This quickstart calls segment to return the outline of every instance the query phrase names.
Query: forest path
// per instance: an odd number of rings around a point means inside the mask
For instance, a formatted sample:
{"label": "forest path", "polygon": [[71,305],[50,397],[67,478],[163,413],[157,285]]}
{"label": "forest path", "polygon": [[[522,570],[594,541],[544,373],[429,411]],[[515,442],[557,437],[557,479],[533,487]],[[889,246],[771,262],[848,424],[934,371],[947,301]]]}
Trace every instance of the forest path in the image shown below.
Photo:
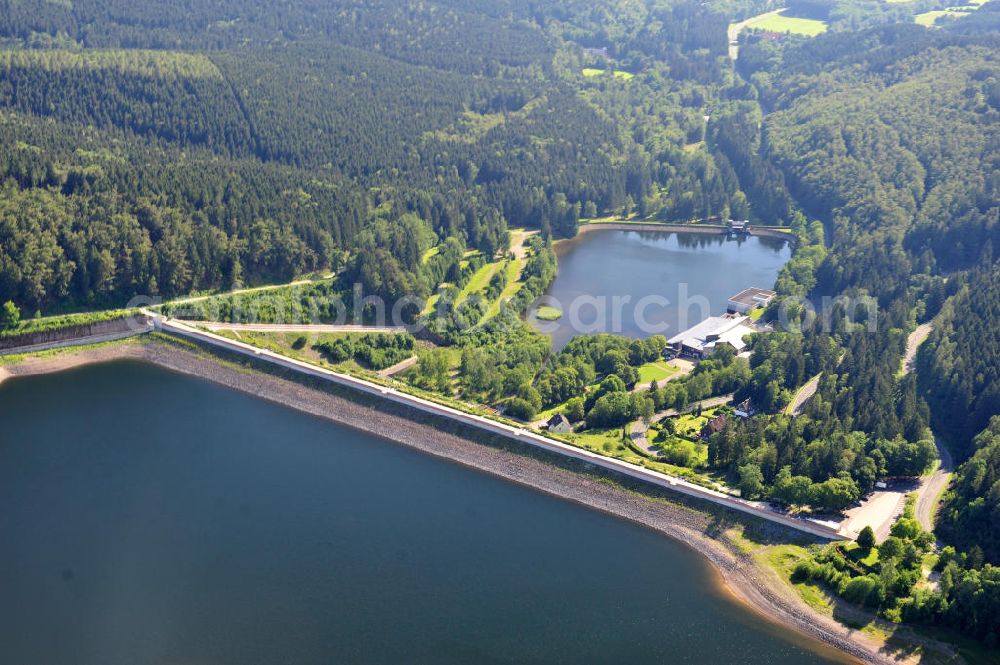
{"label": "forest path", "polygon": [[952,456],[939,436],[935,436],[935,442],[940,460],[939,464],[932,474],[921,479],[921,484],[917,492],[917,500],[915,508],[915,514],[923,529],[927,531],[934,531],[934,518],[940,498],[949,484],[954,466]]}
{"label": "forest path", "polygon": [[916,356],[919,348],[928,337],[933,328],[933,324],[929,322],[917,327],[908,337],[906,350],[903,361],[901,372],[904,376],[913,370],[915,366]]}

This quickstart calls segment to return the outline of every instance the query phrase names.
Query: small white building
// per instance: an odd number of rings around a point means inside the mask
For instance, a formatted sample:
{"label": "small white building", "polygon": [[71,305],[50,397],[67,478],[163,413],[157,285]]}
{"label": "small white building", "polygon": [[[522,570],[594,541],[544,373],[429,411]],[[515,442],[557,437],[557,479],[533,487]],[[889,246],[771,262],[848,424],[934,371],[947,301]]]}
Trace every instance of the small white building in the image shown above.
{"label": "small white building", "polygon": [[709,317],[697,325],[676,335],[668,340],[668,344],[677,354],[702,359],[708,355],[718,344],[728,344],[738,353],[742,352],[747,346],[744,338],[748,335],[756,332],[747,316],[730,316]]}
{"label": "small white building", "polygon": [[763,289],[756,287],[750,287],[731,297],[728,301],[728,311],[740,314],[746,314],[754,309],[766,307],[777,296],[774,291]]}

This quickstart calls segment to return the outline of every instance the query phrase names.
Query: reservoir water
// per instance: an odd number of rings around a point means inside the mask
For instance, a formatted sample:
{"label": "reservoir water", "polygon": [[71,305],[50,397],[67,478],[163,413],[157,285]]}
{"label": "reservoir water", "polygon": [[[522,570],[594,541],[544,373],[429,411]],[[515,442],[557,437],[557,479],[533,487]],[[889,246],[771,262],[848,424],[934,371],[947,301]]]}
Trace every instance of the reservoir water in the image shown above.
{"label": "reservoir water", "polygon": [[[725,313],[729,297],[748,287],[772,288],[780,269],[790,257],[791,249],[785,241],[756,237],[729,239],[721,235],[630,231],[595,229],[557,245],[558,274],[547,293],[557,302],[564,315],[558,322],[539,322],[538,328],[552,335],[554,349],[561,349],[574,335],[586,332],[609,332],[634,337],[646,337],[656,334],[672,335],[696,324],[708,316]],[[616,306],[615,298],[628,300]]]}
{"label": "reservoir water", "polygon": [[316,418],[201,381],[136,362],[118,362],[47,376],[10,380],[0,388],[0,662],[15,665],[325,665],[344,663],[702,663],[726,665],[830,663],[830,654],[757,617],[719,592],[712,569],[692,550],[650,531]]}

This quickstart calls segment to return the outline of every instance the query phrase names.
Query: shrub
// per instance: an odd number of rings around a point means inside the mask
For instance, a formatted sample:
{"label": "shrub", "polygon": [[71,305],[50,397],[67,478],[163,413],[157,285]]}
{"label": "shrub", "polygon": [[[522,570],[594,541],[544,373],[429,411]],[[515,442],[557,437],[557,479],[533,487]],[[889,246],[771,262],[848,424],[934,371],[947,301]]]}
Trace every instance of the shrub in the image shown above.
{"label": "shrub", "polygon": [[676,441],[673,445],[663,451],[662,456],[664,460],[671,464],[690,468],[694,466],[697,459],[697,451],[693,443],[686,441]]}
{"label": "shrub", "polygon": [[802,560],[796,564],[791,575],[792,582],[799,583],[812,580],[817,569],[811,560]]}
{"label": "shrub", "polygon": [[867,605],[873,607],[878,607],[881,603],[883,593],[879,579],[870,575],[851,578],[844,583],[840,589],[840,595],[849,602],[859,605]]}
{"label": "shrub", "polygon": [[876,544],[876,537],[874,531],[870,526],[866,526],[858,535],[857,542],[862,551],[869,554]]}
{"label": "shrub", "polygon": [[527,400],[519,397],[513,397],[506,401],[504,410],[505,414],[513,418],[525,421],[533,420],[537,412],[535,406]]}

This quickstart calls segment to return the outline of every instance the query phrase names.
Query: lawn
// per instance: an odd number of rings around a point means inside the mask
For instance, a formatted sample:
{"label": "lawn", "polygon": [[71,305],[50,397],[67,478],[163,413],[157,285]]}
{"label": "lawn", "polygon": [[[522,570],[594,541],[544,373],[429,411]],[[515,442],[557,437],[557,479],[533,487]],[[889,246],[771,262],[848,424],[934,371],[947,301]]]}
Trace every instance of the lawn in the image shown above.
{"label": "lawn", "polygon": [[705,476],[689,469],[664,462],[658,462],[636,452],[622,438],[622,431],[619,427],[605,430],[592,429],[570,434],[552,435],[557,439],[578,447],[596,452],[602,455],[615,458],[659,472],[683,478],[706,487],[715,487]]}
{"label": "lawn", "polygon": [[675,418],[676,433],[681,436],[696,440],[699,438],[701,431],[711,418],[715,417],[718,408],[704,410],[700,416],[693,413],[684,414]]}
{"label": "lawn", "polygon": [[660,437],[651,430],[646,436],[653,436],[653,446],[659,453],[664,462],[677,466],[692,469],[703,469],[708,464],[708,445],[702,442],[694,443],[686,439],[676,437],[670,437],[664,441],[656,440]]}
{"label": "lawn", "polygon": [[869,572],[874,571],[878,558],[878,548],[874,547],[868,554],[865,554],[858,544],[852,542],[843,547],[844,555],[849,559],[862,566]]}
{"label": "lawn", "polygon": [[653,381],[660,381],[669,377],[678,371],[678,368],[670,365],[663,361],[654,361],[643,365],[638,368],[639,377],[638,382],[641,384],[647,384]]}
{"label": "lawn", "polygon": [[820,20],[794,17],[786,15],[785,11],[778,14],[764,17],[748,24],[747,28],[772,32],[787,33],[808,36],[815,36],[827,31],[826,23]]}
{"label": "lawn", "polygon": [[761,318],[765,311],[765,309],[761,307],[758,307],[751,310],[748,314],[749,318],[753,321],[757,321]]}
{"label": "lawn", "polygon": [[[338,371],[343,372],[358,371],[362,369],[353,359],[338,363],[331,363],[327,361],[317,351],[313,350],[311,345],[331,341],[340,338],[348,337],[352,333],[324,333],[320,334],[293,332],[269,332],[247,331],[219,330],[215,334],[249,344],[261,348],[267,349],[288,357],[306,361]],[[301,339],[307,340],[302,345]]]}
{"label": "lawn", "polygon": [[566,406],[566,401],[536,414],[536,421],[547,420],[557,414],[564,413]]}
{"label": "lawn", "polygon": [[[585,68],[581,71],[585,77],[596,77],[605,74],[607,70],[594,68]],[[613,76],[625,80],[633,79],[635,75],[629,72],[617,70],[613,70]]]}

